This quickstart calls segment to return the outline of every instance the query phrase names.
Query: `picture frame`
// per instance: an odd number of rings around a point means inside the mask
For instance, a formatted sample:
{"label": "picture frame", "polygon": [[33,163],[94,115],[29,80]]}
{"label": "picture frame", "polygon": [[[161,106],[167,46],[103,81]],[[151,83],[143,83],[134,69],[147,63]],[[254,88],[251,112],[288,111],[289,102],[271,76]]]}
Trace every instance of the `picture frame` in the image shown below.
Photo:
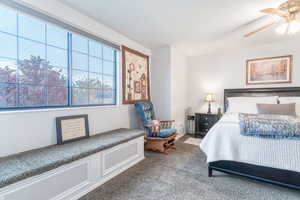
{"label": "picture frame", "polygon": [[72,115],[74,116],[69,116],[57,117],[56,119],[57,139],[57,144],[60,145],[90,137],[89,136],[89,130],[88,115]]}
{"label": "picture frame", "polygon": [[288,56],[284,56],[270,57],[262,58],[250,59],[246,61],[246,84],[248,85],[263,84],[278,84],[291,83],[292,75],[292,68],[293,56],[291,55],[286,55]]}
{"label": "picture frame", "polygon": [[123,89],[122,96],[123,96],[122,100],[123,104],[134,104],[141,101],[150,101],[150,86],[149,75],[150,77],[149,68],[149,56],[135,50],[129,48],[125,46],[122,46],[122,91]]}

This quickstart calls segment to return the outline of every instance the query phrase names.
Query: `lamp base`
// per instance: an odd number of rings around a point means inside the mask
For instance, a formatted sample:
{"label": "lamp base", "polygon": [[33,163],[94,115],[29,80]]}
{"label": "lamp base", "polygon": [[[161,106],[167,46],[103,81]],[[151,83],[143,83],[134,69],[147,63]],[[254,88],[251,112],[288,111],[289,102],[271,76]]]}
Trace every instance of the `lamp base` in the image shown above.
{"label": "lamp base", "polygon": [[212,114],[211,109],[211,102],[209,102],[208,106],[208,110],[207,114]]}

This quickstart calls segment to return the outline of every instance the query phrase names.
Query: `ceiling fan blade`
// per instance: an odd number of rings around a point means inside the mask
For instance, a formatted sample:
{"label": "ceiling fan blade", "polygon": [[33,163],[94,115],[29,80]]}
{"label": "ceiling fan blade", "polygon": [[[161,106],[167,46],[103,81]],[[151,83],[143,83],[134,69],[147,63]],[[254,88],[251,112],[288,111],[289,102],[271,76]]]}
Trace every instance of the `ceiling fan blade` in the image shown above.
{"label": "ceiling fan blade", "polygon": [[284,10],[288,10],[289,6],[289,2],[288,1],[283,3],[279,6],[279,9]]}
{"label": "ceiling fan blade", "polygon": [[268,8],[260,11],[266,14],[274,15],[282,17],[288,17],[289,15],[289,13],[279,9],[272,8]]}
{"label": "ceiling fan blade", "polygon": [[278,22],[273,22],[271,23],[266,25],[256,30],[251,32],[244,35],[244,37],[248,37],[256,33],[264,30],[268,28],[277,23]]}

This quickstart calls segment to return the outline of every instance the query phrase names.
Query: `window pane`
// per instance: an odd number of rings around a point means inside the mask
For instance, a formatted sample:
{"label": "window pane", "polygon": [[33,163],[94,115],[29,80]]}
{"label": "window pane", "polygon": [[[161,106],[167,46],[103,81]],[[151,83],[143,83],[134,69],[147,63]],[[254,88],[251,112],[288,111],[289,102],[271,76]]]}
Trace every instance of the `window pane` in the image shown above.
{"label": "window pane", "polygon": [[102,84],[102,75],[100,74],[93,73],[89,73],[89,88],[101,88]]}
{"label": "window pane", "polygon": [[11,33],[16,35],[17,33],[17,12],[7,7],[0,5],[0,30],[6,32]]}
{"label": "window pane", "polygon": [[17,37],[13,36],[3,33],[0,32],[0,56],[2,57],[6,57],[10,58],[17,59]]}
{"label": "window pane", "polygon": [[102,60],[98,58],[93,57],[89,57],[89,71],[91,72],[102,73]]}
{"label": "window pane", "polygon": [[68,92],[67,88],[63,87],[48,87],[47,95],[48,97],[48,105],[51,106],[59,106],[68,105]]}
{"label": "window pane", "polygon": [[115,50],[112,48],[105,46],[103,46],[103,59],[113,61],[115,61]]}
{"label": "window pane", "polygon": [[36,18],[21,14],[20,16],[19,14],[19,35],[35,41],[45,42],[45,24]]}
{"label": "window pane", "polygon": [[103,103],[106,104],[115,104],[115,99],[114,94],[116,93],[112,90],[108,90],[110,89],[106,90],[103,90]]}
{"label": "window pane", "polygon": [[0,84],[0,107],[3,108],[12,107],[16,107],[16,98],[17,88],[16,84]]}
{"label": "window pane", "polygon": [[49,64],[47,71],[47,78],[48,80],[47,85],[50,86],[67,86],[68,84],[68,78],[67,80],[68,74],[68,70],[64,68],[62,68],[51,66]]}
{"label": "window pane", "polygon": [[83,53],[88,53],[88,40],[85,38],[75,34],[72,34],[72,49],[78,51],[79,51]]}
{"label": "window pane", "polygon": [[89,43],[89,54],[96,57],[101,58],[102,58],[102,45],[100,43],[90,40]]}
{"label": "window pane", "polygon": [[109,89],[113,90],[114,88],[114,77],[112,76],[107,76],[103,75],[103,88],[105,89]]}
{"label": "window pane", "polygon": [[46,105],[45,96],[45,89],[43,86],[25,85],[21,85],[20,88],[20,92],[19,96],[20,102],[20,106],[27,107],[45,106]]}
{"label": "window pane", "polygon": [[88,89],[76,88],[72,88],[73,99],[72,97],[73,106],[74,105],[87,105],[88,103]]}
{"label": "window pane", "polygon": [[30,41],[25,39],[19,39],[19,59],[23,60],[26,59],[31,59],[31,56],[39,57],[43,59],[45,59],[45,55],[46,49],[45,45],[35,42]]}
{"label": "window pane", "polygon": [[73,70],[72,73],[72,86],[75,87],[88,88],[88,72],[81,71],[75,70]]}
{"label": "window pane", "polygon": [[68,45],[68,38],[67,31],[64,30],[64,29],[56,27],[56,26],[47,25],[47,43],[54,46],[62,48],[67,49]]}
{"label": "window pane", "polygon": [[67,50],[65,50],[49,46],[47,46],[47,59],[49,63],[49,65],[63,67],[63,68],[67,68],[68,64],[68,55]]}
{"label": "window pane", "polygon": [[17,73],[16,61],[14,60],[12,60],[0,58],[0,82],[16,82],[16,71]]}
{"label": "window pane", "polygon": [[46,74],[47,64],[45,60],[38,57],[36,57],[32,56],[31,59],[27,60],[23,60],[19,61],[18,65],[19,77],[21,83],[28,83],[36,85],[45,85],[46,81]]}
{"label": "window pane", "polygon": [[89,104],[99,104],[103,102],[101,102],[102,100],[102,94],[101,90],[97,89],[89,89]]}
{"label": "window pane", "polygon": [[74,52],[72,54],[72,64],[74,69],[77,69],[88,70],[88,56],[80,53]]}
{"label": "window pane", "polygon": [[114,68],[114,63],[109,61],[103,61],[103,74],[112,75],[114,75],[114,71],[115,67]]}

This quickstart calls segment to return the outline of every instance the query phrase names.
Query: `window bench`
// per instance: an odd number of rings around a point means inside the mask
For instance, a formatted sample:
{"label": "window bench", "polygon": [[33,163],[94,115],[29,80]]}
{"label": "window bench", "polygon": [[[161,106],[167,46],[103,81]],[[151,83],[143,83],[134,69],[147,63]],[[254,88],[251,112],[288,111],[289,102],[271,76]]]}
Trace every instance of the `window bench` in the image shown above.
{"label": "window bench", "polygon": [[144,134],[143,130],[122,129],[118,129],[75,142],[62,145],[55,145],[14,155],[2,158],[0,158],[0,200],[20,200],[28,199],[32,200],[61,199],[76,199],[97,187],[116,175],[132,166],[144,158]]}

